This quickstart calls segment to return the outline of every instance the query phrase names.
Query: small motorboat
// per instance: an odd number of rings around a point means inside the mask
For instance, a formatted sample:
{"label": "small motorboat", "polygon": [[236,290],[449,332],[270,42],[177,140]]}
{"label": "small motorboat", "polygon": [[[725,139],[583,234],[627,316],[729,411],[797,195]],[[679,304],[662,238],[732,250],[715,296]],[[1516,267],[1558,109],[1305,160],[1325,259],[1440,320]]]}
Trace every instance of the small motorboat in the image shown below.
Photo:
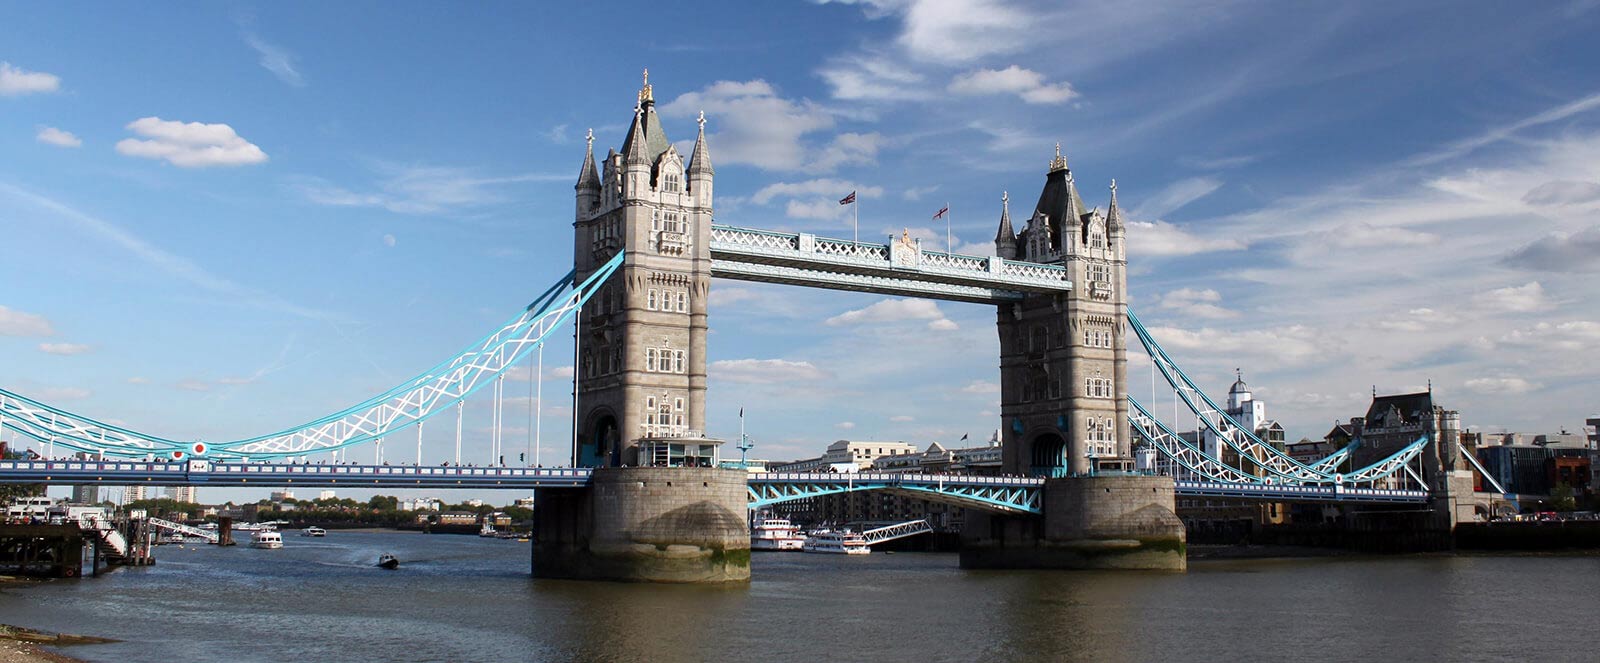
{"label": "small motorboat", "polygon": [[326,537],[326,530],[316,526],[310,526],[301,530],[301,537]]}
{"label": "small motorboat", "polygon": [[377,567],[390,570],[398,569],[399,561],[394,555],[385,553],[380,556],[377,563]]}

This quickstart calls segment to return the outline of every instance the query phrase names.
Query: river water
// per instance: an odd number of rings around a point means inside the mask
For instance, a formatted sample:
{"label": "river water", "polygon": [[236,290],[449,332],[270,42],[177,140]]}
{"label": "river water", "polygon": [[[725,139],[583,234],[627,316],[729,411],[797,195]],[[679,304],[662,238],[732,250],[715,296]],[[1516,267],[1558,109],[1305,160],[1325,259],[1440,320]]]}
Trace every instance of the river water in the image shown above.
{"label": "river water", "polygon": [[[242,661],[924,661],[1600,661],[1594,605],[1600,594],[1600,557],[1408,557],[1194,562],[1188,574],[962,571],[953,554],[876,554],[854,557],[784,553],[755,554],[752,583],[732,588],[553,581],[529,577],[530,544],[465,536],[333,531],[321,540],[288,533],[284,550],[195,546],[158,548],[158,565],[86,579],[7,588],[0,595],[0,623],[116,638],[122,643],[70,648],[66,653],[92,661],[122,662],[187,660]],[[372,566],[383,551],[401,558],[401,569],[387,572]]]}

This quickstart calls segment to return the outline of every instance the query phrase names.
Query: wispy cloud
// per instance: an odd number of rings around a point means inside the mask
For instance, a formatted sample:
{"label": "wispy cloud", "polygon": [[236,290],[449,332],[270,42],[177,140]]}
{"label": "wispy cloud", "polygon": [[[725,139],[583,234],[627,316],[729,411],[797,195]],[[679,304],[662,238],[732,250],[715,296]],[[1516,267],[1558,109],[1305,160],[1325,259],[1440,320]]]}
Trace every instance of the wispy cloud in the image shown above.
{"label": "wispy cloud", "polygon": [[379,178],[372,188],[364,191],[352,190],[315,177],[296,177],[290,182],[311,202],[324,205],[347,207],[375,207],[402,214],[424,215],[456,212],[510,201],[512,197],[505,188],[509,185],[533,182],[570,182],[574,177],[570,174],[525,173],[510,175],[486,176],[466,168],[379,163],[376,168]]}
{"label": "wispy cloud", "polygon": [[13,200],[50,214],[91,237],[121,249],[133,258],[157,270],[203,290],[227,297],[229,301],[254,307],[313,319],[332,320],[343,319],[342,315],[299,306],[272,295],[247,287],[211,273],[187,259],[168,252],[110,222],[83,212],[66,204],[7,183],[0,182],[0,193]]}
{"label": "wispy cloud", "polygon": [[82,146],[82,139],[70,132],[53,127],[41,126],[37,130],[36,140],[42,143],[69,148],[75,148]]}
{"label": "wispy cloud", "polygon": [[92,351],[92,347],[84,344],[66,343],[42,343],[38,345],[40,351],[49,354],[64,356],[69,356],[86,354]]}
{"label": "wispy cloud", "polygon": [[20,311],[0,305],[0,336],[33,337],[46,337],[54,335],[55,331],[50,321],[42,315]]}
{"label": "wispy cloud", "polygon": [[261,66],[285,83],[300,88],[306,84],[303,76],[295,66],[296,57],[285,49],[266,42],[254,33],[246,32],[244,38],[247,44],[258,53]]}

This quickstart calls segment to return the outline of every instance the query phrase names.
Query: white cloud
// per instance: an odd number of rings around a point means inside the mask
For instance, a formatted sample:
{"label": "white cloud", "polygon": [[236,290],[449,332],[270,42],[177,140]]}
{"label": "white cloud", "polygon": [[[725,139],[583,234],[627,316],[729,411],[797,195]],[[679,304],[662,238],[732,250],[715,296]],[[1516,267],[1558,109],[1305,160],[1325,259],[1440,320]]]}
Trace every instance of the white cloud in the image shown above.
{"label": "white cloud", "polygon": [[381,239],[384,246],[391,248],[395,247],[397,243],[396,237],[392,234],[384,234]]}
{"label": "white cloud", "polygon": [[855,428],[856,424],[852,422],[848,421],[843,421],[835,424],[835,428],[842,430],[850,430]]}
{"label": "white cloud", "polygon": [[1591,272],[1600,270],[1600,224],[1573,233],[1555,232],[1533,241],[1513,251],[1505,257],[1504,262],[1509,265],[1530,270],[1556,272]]}
{"label": "white cloud", "polygon": [[42,343],[38,345],[40,351],[50,354],[66,356],[86,354],[92,350],[91,346],[83,344],[63,343]]}
{"label": "white cloud", "polygon": [[1186,318],[1223,319],[1237,317],[1238,313],[1220,306],[1221,296],[1216,290],[1208,289],[1181,288],[1167,293],[1160,298],[1158,305],[1162,308],[1176,311],[1182,316]]}
{"label": "white cloud", "polygon": [[843,133],[836,135],[831,143],[817,152],[807,169],[820,172],[830,172],[844,165],[870,164],[875,162],[879,150],[885,141],[879,133]]}
{"label": "white cloud", "polygon": [[165,160],[176,166],[187,168],[248,165],[266,162],[269,158],[259,147],[242,138],[227,124],[212,124],[163,120],[154,116],[137,119],[125,127],[144,139],[129,138],[119,141],[116,146],[118,152],[128,156]]}
{"label": "white cloud", "polygon": [[1000,385],[993,382],[982,380],[974,380],[960,390],[965,393],[976,394],[997,394],[1001,392]]}
{"label": "white cloud", "polygon": [[1474,303],[1493,311],[1516,312],[1534,312],[1553,308],[1554,303],[1547,298],[1541,284],[1537,280],[1520,286],[1512,286],[1494,289],[1478,293],[1473,298]]}
{"label": "white cloud", "polygon": [[26,94],[45,92],[56,92],[59,88],[60,80],[57,76],[48,73],[27,71],[8,62],[0,61],[0,96],[18,96]]}
{"label": "white cloud", "polygon": [[935,322],[947,320],[935,301],[923,299],[906,298],[881,300],[862,309],[851,310],[827,319],[824,324],[833,327],[881,322],[898,322],[910,320],[930,320]]}
{"label": "white cloud", "polygon": [[571,365],[561,366],[555,367],[547,371],[548,377],[557,378],[572,378],[575,374],[575,368]]}
{"label": "white cloud", "polygon": [[305,86],[303,75],[294,67],[295,56],[284,49],[268,43],[252,33],[246,33],[244,37],[249,46],[257,52],[260,57],[259,64],[286,84],[298,87]]}
{"label": "white cloud", "polygon": [[931,95],[923,83],[925,76],[879,53],[835,58],[818,71],[819,76],[830,85],[834,99],[856,101],[903,101],[928,99]]}
{"label": "white cloud", "polygon": [[808,100],[791,100],[779,96],[775,88],[765,81],[757,79],[749,81],[718,81],[699,91],[685,93],[659,108],[668,116],[693,117],[702,110],[708,115],[708,142],[718,164],[747,164],[766,170],[792,171],[815,165],[827,166],[826,159],[840,160],[835,165],[872,158],[876,152],[876,138],[867,140],[857,137],[829,146],[836,151],[824,160],[828,148],[818,149],[805,140],[808,135],[835,126],[834,112]]}
{"label": "white cloud", "polygon": [[1067,83],[1047,83],[1043,74],[1014,64],[1004,69],[978,69],[958,75],[953,78],[947,89],[953,94],[965,96],[1012,94],[1031,104],[1060,104],[1077,97],[1078,93]]}
{"label": "white cloud", "polygon": [[897,423],[906,423],[915,421],[915,417],[908,415],[896,415],[890,417],[889,421]]}
{"label": "white cloud", "polygon": [[766,205],[777,200],[786,200],[785,213],[789,218],[833,220],[848,219],[853,212],[850,206],[838,204],[846,195],[855,190],[859,201],[878,198],[883,194],[883,188],[876,186],[864,186],[836,179],[820,178],[799,182],[781,182],[768,185],[757,191],[751,198],[752,203]]}
{"label": "white cloud", "polygon": [[954,321],[945,318],[931,321],[927,325],[928,329],[936,331],[954,331],[960,328]]}
{"label": "white cloud", "polygon": [[1242,250],[1248,247],[1245,242],[1231,238],[1206,239],[1192,234],[1177,225],[1161,221],[1149,222],[1129,221],[1126,239],[1130,255],[1140,257],[1183,256],[1209,252]]}
{"label": "white cloud", "polygon": [[484,176],[463,168],[378,163],[375,168],[380,178],[373,191],[360,192],[337,186],[318,178],[297,178],[293,183],[307,199],[314,203],[333,206],[381,208],[395,213],[421,215],[458,212],[462,210],[508,202],[510,198],[503,189],[509,185],[530,182],[565,182],[574,179],[568,175],[530,173],[501,176]]}
{"label": "white cloud", "polygon": [[1369,223],[1361,222],[1353,222],[1331,230],[1313,234],[1307,239],[1309,247],[1333,247],[1349,249],[1402,248],[1437,245],[1441,238],[1436,234],[1411,230],[1399,227],[1391,227],[1379,228]]}
{"label": "white cloud", "polygon": [[55,332],[50,321],[41,315],[19,311],[0,305],[0,336],[35,337],[53,336]]}
{"label": "white cloud", "polygon": [[991,55],[1015,51],[1023,46],[1018,33],[1027,30],[1030,16],[1019,9],[995,0],[914,0],[900,4],[903,12],[904,28],[897,41],[914,59],[942,63],[967,62]]}
{"label": "white cloud", "polygon": [[1529,328],[1513,330],[1499,339],[1501,344],[1523,347],[1547,351],[1557,351],[1579,353],[1586,353],[1600,348],[1600,322],[1578,320],[1555,323],[1541,322]]}
{"label": "white cloud", "polygon": [[136,376],[135,377],[131,377],[126,380],[127,384],[134,384],[139,385],[150,384],[151,381],[147,378]]}
{"label": "white cloud", "polygon": [[750,384],[781,384],[797,381],[813,381],[824,380],[830,377],[828,373],[805,361],[791,361],[779,359],[740,359],[736,360],[719,360],[712,363],[707,370],[711,378],[737,383]]}
{"label": "white cloud", "polygon": [[1600,183],[1588,181],[1556,180],[1543,183],[1531,189],[1522,197],[1522,201],[1531,205],[1542,206],[1557,206],[1580,205],[1600,200]]}
{"label": "white cloud", "polygon": [[1481,394],[1520,394],[1532,391],[1542,386],[1517,377],[1496,377],[1492,378],[1477,378],[1466,380],[1463,386],[1466,390]]}
{"label": "white cloud", "polygon": [[902,198],[908,201],[919,201],[925,196],[938,190],[939,185],[932,185],[924,187],[912,187],[905,189],[902,193]]}
{"label": "white cloud", "polygon": [[1458,320],[1456,316],[1430,308],[1423,307],[1409,310],[1406,314],[1392,317],[1376,323],[1379,328],[1391,331],[1412,332],[1422,332],[1452,324]]}
{"label": "white cloud", "polygon": [[73,148],[82,146],[82,140],[77,136],[69,132],[54,127],[42,126],[37,130],[36,141],[61,147]]}
{"label": "white cloud", "polygon": [[174,384],[175,388],[185,391],[198,392],[207,392],[211,390],[211,385],[201,380],[192,379],[186,379]]}
{"label": "white cloud", "polygon": [[1239,361],[1250,359],[1256,364],[1269,365],[1275,363],[1298,364],[1331,357],[1339,345],[1336,336],[1305,325],[1292,325],[1277,328],[1230,330],[1207,328],[1193,330],[1170,327],[1156,327],[1148,329],[1153,338],[1167,350],[1190,350],[1217,355],[1227,355]]}

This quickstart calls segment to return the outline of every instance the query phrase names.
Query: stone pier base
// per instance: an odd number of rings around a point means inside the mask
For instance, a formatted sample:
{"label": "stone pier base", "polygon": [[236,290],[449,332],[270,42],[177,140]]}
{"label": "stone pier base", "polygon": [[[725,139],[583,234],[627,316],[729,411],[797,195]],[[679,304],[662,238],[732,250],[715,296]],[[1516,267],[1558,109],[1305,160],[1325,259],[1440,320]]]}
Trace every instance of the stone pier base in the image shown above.
{"label": "stone pier base", "polygon": [[570,489],[541,489],[536,496],[532,569],[534,577],[598,580],[683,583],[748,582],[749,576],[750,541],[747,520],[746,472],[738,470],[642,467],[596,469],[589,487]]}
{"label": "stone pier base", "polygon": [[1050,479],[1043,488],[1043,517],[1003,516],[968,509],[960,558],[962,568],[1031,569],[1100,569],[1186,571],[1186,537],[1184,525],[1174,512],[1174,483],[1169,477],[1115,476]]}

